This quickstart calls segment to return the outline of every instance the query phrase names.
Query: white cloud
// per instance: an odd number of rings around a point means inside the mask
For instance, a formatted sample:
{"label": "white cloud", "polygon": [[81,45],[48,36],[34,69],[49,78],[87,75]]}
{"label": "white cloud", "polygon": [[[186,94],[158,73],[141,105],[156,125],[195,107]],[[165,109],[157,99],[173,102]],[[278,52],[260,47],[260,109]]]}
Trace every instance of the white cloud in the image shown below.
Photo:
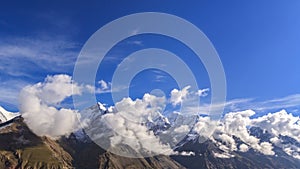
{"label": "white cloud", "polygon": [[254,149],[264,154],[269,155],[273,155],[272,146],[265,143],[259,143],[259,139],[251,135],[250,134],[247,128],[247,127],[251,125],[251,121],[253,121],[249,118],[256,113],[255,112],[251,110],[245,110],[247,111],[235,112],[229,113],[225,115],[224,120],[224,126],[221,130],[227,134],[233,136],[233,135],[239,138],[245,143]]}
{"label": "white cloud", "polygon": [[[226,113],[221,121],[210,120],[210,117],[199,117],[199,121],[195,125],[193,130],[200,134],[203,138],[211,139],[225,153],[214,153],[217,158],[232,158],[230,151],[237,151],[246,152],[250,149],[252,149],[266,155],[274,155],[273,146],[281,147],[286,153],[296,158],[300,155],[300,148],[294,145],[283,145],[278,135],[288,136],[300,142],[300,125],[299,118],[289,114],[284,110],[259,117],[253,118],[255,112],[251,110]],[[171,97],[168,101],[165,97],[159,97],[146,93],[142,99],[133,100],[130,98],[125,98],[114,106],[109,108],[111,113],[105,114],[101,119],[101,124],[103,124],[114,134],[108,135],[102,132],[99,137],[109,137],[110,144],[114,146],[121,144],[126,144],[142,154],[146,152],[149,154],[171,154],[175,153],[170,146],[164,142],[144,125],[147,121],[153,122],[157,117],[163,116],[161,114],[167,104],[177,105],[186,100],[190,94],[199,94],[199,92],[189,92],[190,86],[186,86],[181,90],[175,89],[171,91]],[[93,90],[93,88],[88,86],[83,87],[73,82],[70,76],[66,75],[57,75],[55,76],[48,76],[43,83],[38,83],[34,85],[25,87],[20,94],[20,110],[25,120],[31,129],[39,135],[45,135],[53,137],[58,137],[62,135],[66,135],[78,129],[78,125],[77,118],[81,118],[75,110],[60,108],[62,109],[55,108],[65,99],[75,94],[80,94],[84,89]],[[269,142],[261,142],[261,140],[250,134],[249,127],[257,126],[270,133],[274,136]],[[226,106],[230,106],[235,107],[237,104],[253,102],[251,99],[237,99],[226,102]],[[174,129],[174,133],[187,133],[190,129],[189,125],[183,124]],[[110,89],[110,83],[100,80],[100,90],[104,91]],[[271,102],[288,101],[285,99],[269,101]],[[240,145],[235,141],[235,137],[242,141]],[[211,105],[212,108],[223,105]],[[204,93],[208,89],[204,89],[200,93]]]}
{"label": "white cloud", "polygon": [[[252,125],[253,119],[249,118],[255,114],[255,112],[251,110],[244,111],[227,113],[222,120],[218,122],[213,120],[210,120],[209,117],[203,117],[199,118],[199,122],[195,126],[194,130],[201,135],[209,138],[219,145],[219,148],[228,153],[231,151],[237,151],[238,149],[237,144],[234,138],[235,137],[239,138],[244,144],[240,145],[239,150],[244,152],[251,148],[263,154],[268,155],[274,155],[273,147],[271,143],[265,142],[260,142],[260,139],[253,136],[249,133],[248,127]],[[216,127],[214,131],[214,126],[209,126],[216,123]]]}
{"label": "white cloud", "polygon": [[284,146],[283,148],[284,152],[285,152],[289,155],[295,158],[300,159],[300,148],[295,146],[290,145],[288,146]]}
{"label": "white cloud", "polygon": [[261,144],[260,142],[260,147],[258,148],[258,152],[259,151],[264,154],[267,155],[275,155],[275,152],[273,151],[273,147],[271,143],[267,142],[262,142]]}
{"label": "white cloud", "polygon": [[296,117],[291,114],[288,114],[285,110],[281,110],[281,111],[274,113],[270,113],[252,120],[252,125],[254,125],[262,128],[275,135],[275,136],[279,136],[279,134],[284,136],[288,136],[300,141],[300,121],[299,117]]}
{"label": "white cloud", "polygon": [[38,91],[38,96],[44,103],[51,104],[56,104],[62,102],[64,99],[73,95],[80,95],[83,88],[75,83],[72,84],[72,77],[67,75],[64,75],[60,74],[62,75],[48,76],[47,76],[44,82],[45,83],[39,83],[34,86],[38,87],[36,88]]}
{"label": "white cloud", "polygon": [[112,88],[112,86],[111,82],[103,81],[105,80],[100,80],[99,82],[98,80],[99,87],[97,87],[93,85],[87,84],[85,86],[85,90],[86,88],[87,92],[99,94],[101,94],[115,92],[119,92],[125,90],[129,88],[128,86],[121,86],[123,85],[114,86],[114,88]]}
{"label": "white cloud", "polygon": [[[251,149],[266,155],[275,155],[274,146],[280,147],[288,154],[296,158],[300,155],[300,148],[294,145],[282,145],[280,139],[278,138],[279,134],[288,136],[293,138],[299,140],[300,131],[299,126],[299,118],[287,113],[286,111],[282,111],[255,118],[254,119],[255,111],[251,110],[247,110],[243,111],[238,111],[225,114],[221,121],[212,120],[209,116],[205,117],[200,116],[198,121],[194,126],[193,130],[201,135],[200,140],[201,142],[201,138],[210,139],[224,152],[222,153],[215,153],[215,156],[219,158],[228,158],[235,157],[230,153],[233,151],[247,152]],[[138,99],[134,101],[129,98],[125,98],[120,102],[116,104],[117,110],[116,117],[112,116],[109,125],[118,133],[111,137],[111,143],[116,144],[125,143],[136,148],[139,152],[142,149],[146,149],[157,153],[159,152],[150,148],[150,144],[145,140],[149,139],[151,143],[155,142],[154,147],[159,148],[161,146],[168,152],[172,152],[170,147],[164,144],[161,144],[161,140],[152,133],[154,132],[147,132],[147,128],[141,124],[146,121],[152,121],[158,113],[163,111],[163,107],[161,103],[176,105],[187,100],[189,95],[198,93],[189,92],[189,85],[181,90],[175,89],[171,91],[171,99],[160,98],[146,93],[143,99]],[[249,128],[253,126],[257,126],[274,135],[275,139],[263,142],[258,138],[250,134]],[[246,103],[253,102],[253,99],[235,99],[228,102],[224,105],[233,109],[238,109],[239,105]],[[185,133],[189,131],[190,127],[184,123],[174,128],[174,133]],[[215,104],[210,107],[212,108],[217,108],[222,105]],[[122,126],[116,125],[115,127],[115,121],[119,121]],[[237,143],[235,138],[238,138],[243,144]],[[136,142],[132,140],[144,140]],[[172,137],[176,140],[176,136]]]}
{"label": "white cloud", "polygon": [[281,110],[284,109],[296,108],[300,106],[300,94],[292,94],[294,95],[289,95],[281,98],[277,98],[264,101],[258,101],[254,99],[244,99],[244,101],[233,105],[228,105],[227,108],[233,111],[238,111],[247,109],[251,109],[258,112],[275,111]]}
{"label": "white cloud", "polygon": [[[148,130],[147,126],[143,125],[146,121],[154,121],[158,117],[160,117],[164,107],[166,103],[165,97],[157,97],[146,93],[142,99],[133,100],[130,98],[125,98],[121,101],[115,104],[114,110],[115,109],[117,110],[113,113],[104,114],[98,124],[104,124],[108,130],[104,131],[108,133],[104,133],[100,134],[98,139],[106,139],[110,136],[109,140],[111,146],[117,146],[121,144],[125,144],[128,145],[143,156],[147,156],[155,154],[167,154],[169,155],[174,153],[170,146],[167,144],[163,144],[158,136],[155,136],[153,132]],[[124,154],[122,155],[133,156],[135,155],[128,152],[130,154]],[[121,152],[114,152],[117,153],[123,153]],[[114,134],[108,134],[112,132]]]}
{"label": "white cloud", "polygon": [[184,151],[179,153],[181,156],[195,156],[195,153],[190,151],[191,152]]}
{"label": "white cloud", "polygon": [[0,72],[2,68],[2,70],[7,74],[14,76],[22,76],[20,75],[30,76],[31,72],[29,71],[33,71],[32,67],[33,65],[38,69],[43,69],[51,71],[66,71],[67,68],[71,70],[76,60],[77,53],[77,49],[78,45],[61,37],[40,37],[38,38],[13,38],[9,40],[3,41],[0,45]]}
{"label": "white cloud", "polygon": [[262,103],[256,104],[255,110],[264,111],[268,110],[281,109],[285,109],[295,107],[300,105],[300,94],[295,94],[284,97],[273,99],[261,102]]}
{"label": "white cloud", "polygon": [[80,118],[80,114],[76,111],[69,109],[61,108],[59,109],[55,107],[67,98],[73,95],[81,94],[82,87],[72,81],[71,77],[67,75],[56,75],[54,76],[48,76],[44,82],[29,86],[25,86],[20,93],[19,102],[20,100],[20,111],[25,121],[30,129],[38,135],[43,136],[49,136],[55,138],[63,135],[67,135],[76,130],[79,129],[78,118]]}
{"label": "white cloud", "polygon": [[210,89],[208,88],[204,88],[206,89],[202,89],[198,90],[197,95],[201,97],[203,97],[207,96]]}
{"label": "white cloud", "polygon": [[85,89],[90,93],[94,93],[95,91],[95,86],[91,85],[85,85]]}
{"label": "white cloud", "polygon": [[283,140],[282,140],[276,136],[270,139],[271,144],[272,143],[278,147],[282,148],[283,151],[289,155],[294,157],[295,158],[300,159],[300,147],[297,147],[297,146],[290,143],[286,144],[282,144]]}
{"label": "white cloud", "polygon": [[199,117],[199,121],[195,124],[194,129],[195,131],[205,138],[209,138],[213,133],[215,129],[215,127],[217,123],[216,121],[211,121],[209,117]]}
{"label": "white cloud", "polygon": [[101,90],[105,90],[109,89],[109,84],[103,80],[101,80],[97,83],[100,84],[100,88]]}
{"label": "white cloud", "polygon": [[[191,106],[187,107],[188,112],[200,112],[201,114],[205,114],[209,115],[209,112],[215,112],[223,107],[226,109],[237,111],[239,111],[243,109],[239,106],[242,105],[245,103],[251,102],[254,99],[234,99],[232,100],[226,101],[224,104],[222,103],[209,104],[205,103],[200,104],[200,106]],[[219,112],[222,113],[224,112]]]}
{"label": "white cloud", "polygon": [[225,159],[234,157],[235,156],[228,153],[224,152],[225,153],[219,153],[213,152],[213,155],[218,158],[225,158]]}
{"label": "white cloud", "polygon": [[139,33],[140,29],[141,28],[136,28],[134,29],[130,32],[129,33],[131,36],[136,35]]}
{"label": "white cloud", "polygon": [[1,81],[1,76],[0,79],[0,102],[3,102],[11,104],[15,106],[19,105],[18,104],[18,99],[19,91],[24,87],[28,85],[29,84],[25,82],[20,80],[13,80]]}
{"label": "white cloud", "polygon": [[139,46],[143,46],[143,41],[138,40],[135,40],[131,41],[127,41],[127,44],[131,44]]}
{"label": "white cloud", "polygon": [[17,97],[21,89],[34,81],[38,80],[40,72],[52,73],[61,72],[71,72],[73,68],[79,49],[79,45],[69,40],[64,37],[58,36],[49,36],[41,35],[37,37],[30,37],[17,38],[13,37],[7,38],[2,38],[0,44],[0,75],[1,73],[0,82],[0,101],[8,103],[14,105],[18,105]]}
{"label": "white cloud", "polygon": [[199,110],[200,109],[201,114],[208,114],[208,113],[210,109],[212,113],[215,110],[219,110],[223,105],[226,111],[240,111],[244,110],[249,109],[253,110],[257,112],[278,111],[278,110],[287,109],[291,110],[295,113],[299,112],[298,108],[300,105],[300,94],[294,94],[285,97],[272,99],[271,100],[261,101],[257,101],[256,99],[252,98],[244,98],[228,100],[223,104],[217,103],[212,105],[210,104],[205,103],[201,103],[200,108],[197,107],[188,107],[189,112],[198,112]]}
{"label": "white cloud", "polygon": [[239,146],[239,150],[242,152],[246,152],[250,149],[249,148],[246,144],[242,144]]}
{"label": "white cloud", "polygon": [[175,106],[182,103],[184,99],[186,99],[189,93],[189,88],[190,90],[191,86],[187,86],[182,89],[183,90],[173,89],[171,92],[171,96],[170,101],[173,105],[174,106]]}
{"label": "white cloud", "polygon": [[187,125],[182,125],[174,129],[174,132],[181,133],[188,133],[190,129],[191,128]]}

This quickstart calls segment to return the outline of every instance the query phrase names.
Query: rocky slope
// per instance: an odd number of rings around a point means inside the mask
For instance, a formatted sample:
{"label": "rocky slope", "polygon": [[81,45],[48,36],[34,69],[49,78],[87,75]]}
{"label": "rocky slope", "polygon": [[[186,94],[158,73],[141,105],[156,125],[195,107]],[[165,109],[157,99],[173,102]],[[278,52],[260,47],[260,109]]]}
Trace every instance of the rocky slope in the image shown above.
{"label": "rocky slope", "polygon": [[15,118],[11,123],[1,128],[0,133],[0,168],[6,169],[7,168],[33,168],[31,169],[48,168],[56,169],[65,168],[72,168],[72,157],[65,151],[60,147],[58,143],[46,137],[39,137],[32,133],[23,121],[23,118]]}
{"label": "rocky slope", "polygon": [[294,158],[286,154],[281,150],[277,148],[276,151],[279,156],[267,156],[255,151],[251,150],[247,152],[233,152],[227,153],[220,149],[216,144],[209,140],[208,140],[203,143],[199,143],[197,139],[187,141],[183,146],[176,149],[180,152],[183,151],[190,151],[194,153],[194,155],[188,156],[172,156],[172,158],[185,167],[191,169],[207,168],[212,169],[238,169],[242,168],[257,169],[262,169],[260,168],[268,169],[281,168],[298,169],[300,166],[300,160]]}
{"label": "rocky slope", "polygon": [[[63,137],[56,140],[45,137],[40,137],[31,132],[21,117],[16,116],[12,119],[4,118],[3,123],[0,123],[0,169],[49,169],[73,168],[80,169],[102,169],[145,168],[153,169],[168,168],[172,169],[183,168],[199,169],[198,168],[218,169],[237,168],[235,169],[246,168],[256,169],[265,168],[284,168],[295,169],[300,168],[300,161],[297,157],[297,152],[300,144],[296,139],[289,136],[280,134],[277,136],[280,141],[274,142],[274,134],[259,127],[249,127],[246,131],[250,134],[248,138],[253,136],[259,140],[259,145],[264,142],[272,143],[274,155],[267,155],[260,152],[259,150],[249,146],[246,152],[235,149],[228,149],[229,144],[220,137],[212,137],[204,142],[199,142],[200,134],[192,130],[176,147],[176,154],[170,156],[160,155],[154,157],[142,158],[129,158],[116,155],[103,149],[96,144],[87,136],[83,130],[80,130],[67,137]],[[192,123],[194,120],[198,121],[200,117],[183,118],[179,115],[174,116],[167,118],[159,114],[160,117],[145,124],[152,131],[157,134],[164,134],[166,130],[176,125]],[[86,110],[86,115],[95,119],[100,119],[102,115],[109,113],[113,113],[113,110],[109,110],[100,105],[96,105]],[[233,141],[235,146],[240,148],[242,144],[250,145],[237,136],[233,135]],[[134,149],[125,144],[116,146],[119,150],[137,153]]]}
{"label": "rocky slope", "polygon": [[184,167],[167,156],[159,156],[147,158],[129,158],[118,156],[109,152],[106,153],[100,156],[100,169],[125,169],[123,168],[130,169],[145,169],[143,168],[152,169],[156,169],[160,168],[167,169],[183,169]]}
{"label": "rocky slope", "polygon": [[10,123],[5,125],[0,128],[0,168],[3,169],[60,169],[66,168],[91,169],[111,169],[134,168],[147,168],[151,169],[170,168],[185,168],[168,156],[161,156],[142,159],[144,158],[127,158],[115,155],[102,149],[87,138],[85,140],[79,139],[73,134],[68,137],[64,137],[58,140],[54,140],[47,137],[39,137],[32,133],[21,117],[19,117],[12,120]]}

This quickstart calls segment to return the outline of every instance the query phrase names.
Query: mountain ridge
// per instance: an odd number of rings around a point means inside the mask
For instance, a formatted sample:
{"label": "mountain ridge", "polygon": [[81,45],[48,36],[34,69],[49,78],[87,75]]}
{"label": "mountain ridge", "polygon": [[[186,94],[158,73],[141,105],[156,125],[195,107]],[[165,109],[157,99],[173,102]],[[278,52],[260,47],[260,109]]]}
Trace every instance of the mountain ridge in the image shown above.
{"label": "mountain ridge", "polygon": [[[6,169],[19,168],[31,168],[35,169],[44,168],[59,168],[100,169],[104,168],[111,169],[134,168],[189,168],[193,169],[204,168],[258,168],[288,168],[295,169],[300,167],[300,161],[282,149],[292,147],[299,147],[300,143],[295,139],[288,136],[279,135],[279,138],[284,141],[277,145],[273,144],[275,155],[265,155],[258,151],[250,147],[248,151],[245,152],[223,149],[226,143],[221,140],[211,138],[203,142],[200,135],[192,129],[174,149],[178,153],[169,156],[163,155],[158,155],[153,157],[139,158],[131,158],[119,156],[101,148],[91,140],[84,130],[78,131],[67,137],[65,136],[56,140],[46,137],[40,137],[36,135],[29,129],[21,116],[18,116],[2,124],[0,131],[0,168]],[[259,138],[260,143],[268,142],[274,138],[273,134],[258,127],[249,127],[248,131],[250,135]],[[160,116],[158,123],[154,121],[148,127],[154,127],[158,134],[162,133],[171,126],[173,121]],[[91,115],[96,119],[108,113],[113,113],[112,108],[110,111],[102,106],[98,104],[89,108]],[[234,136],[235,142],[239,148],[243,144],[247,144],[238,137]],[[116,148],[126,149],[126,151],[134,151],[129,145],[120,145]],[[200,121],[202,117],[194,117]]]}
{"label": "mountain ridge", "polygon": [[24,168],[41,169],[58,169],[65,168],[70,169],[72,168],[87,169],[105,168],[110,169],[135,168],[143,168],[156,169],[169,167],[174,168],[185,168],[168,156],[150,157],[146,159],[142,158],[128,158],[115,155],[103,149],[91,141],[82,142],[80,139],[79,141],[73,133],[67,137],[63,137],[57,140],[54,140],[46,136],[40,137],[31,132],[31,131],[24,122],[22,117],[16,117],[0,129],[0,169],[7,169]]}

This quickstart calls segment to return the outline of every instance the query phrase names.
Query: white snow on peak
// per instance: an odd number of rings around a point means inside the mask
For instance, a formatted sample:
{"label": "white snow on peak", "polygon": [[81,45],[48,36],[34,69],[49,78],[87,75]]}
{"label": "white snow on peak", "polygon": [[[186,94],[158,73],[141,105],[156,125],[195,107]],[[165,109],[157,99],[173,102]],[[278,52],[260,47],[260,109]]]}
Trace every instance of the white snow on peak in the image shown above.
{"label": "white snow on peak", "polygon": [[115,107],[111,106],[107,109],[109,113],[110,113],[114,112],[114,108]]}
{"label": "white snow on peak", "polygon": [[103,103],[98,102],[99,109],[104,112],[105,111],[108,109],[102,104]]}
{"label": "white snow on peak", "polygon": [[6,110],[2,107],[0,105],[0,124],[8,121],[18,116],[20,116],[20,113],[16,112],[17,113],[10,112]]}
{"label": "white snow on peak", "polygon": [[226,158],[224,159],[235,157],[235,156],[225,152],[223,153],[219,153],[213,152],[213,155],[218,158]]}

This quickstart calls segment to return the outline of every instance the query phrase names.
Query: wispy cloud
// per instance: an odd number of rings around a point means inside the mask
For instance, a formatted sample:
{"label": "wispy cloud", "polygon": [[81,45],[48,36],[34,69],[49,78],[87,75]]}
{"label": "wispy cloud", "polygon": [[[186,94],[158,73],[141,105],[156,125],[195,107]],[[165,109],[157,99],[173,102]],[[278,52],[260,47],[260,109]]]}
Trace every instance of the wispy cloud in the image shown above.
{"label": "wispy cloud", "polygon": [[15,105],[18,105],[17,98],[19,93],[22,88],[29,84],[32,84],[44,77],[44,73],[45,74],[68,73],[72,71],[75,62],[77,57],[79,45],[73,42],[62,37],[51,37],[42,36],[38,37],[14,38],[7,37],[2,39],[0,43],[0,101],[3,102]]}
{"label": "wispy cloud", "polygon": [[[241,111],[249,109],[256,111],[257,113],[261,113],[266,114],[264,113],[272,112],[284,109],[288,109],[291,112],[300,114],[299,110],[300,108],[300,94],[296,94],[290,95],[284,97],[267,100],[259,100],[255,98],[240,98],[228,100],[223,103],[218,103],[210,104],[212,103],[203,102],[200,99],[200,104],[198,104],[199,99],[196,97],[190,97],[196,95],[200,97],[203,96],[207,96],[209,89],[200,89],[198,92],[186,90],[184,95],[185,97],[180,99],[180,103],[185,101],[185,111],[182,113],[191,114],[202,114],[213,115],[216,113],[222,113],[222,110],[224,115],[229,112]],[[224,112],[223,109],[224,107]]]}
{"label": "wispy cloud", "polygon": [[156,82],[161,82],[166,80],[166,79],[169,75],[166,73],[160,70],[158,70],[154,69],[150,71],[154,74],[155,78],[153,80]]}
{"label": "wispy cloud", "polygon": [[121,85],[116,86],[113,88],[112,89],[112,84],[113,83],[109,82],[103,80],[99,80],[101,81],[98,81],[98,86],[94,86],[89,84],[85,85],[85,88],[88,92],[98,94],[102,94],[115,92],[119,92],[125,90],[126,90],[130,87],[129,86]]}
{"label": "wispy cloud", "polygon": [[60,38],[48,37],[41,38],[16,38],[5,40],[0,43],[0,71],[6,72],[10,75],[14,75],[16,76],[29,73],[25,70],[32,70],[32,66],[34,65],[36,69],[38,68],[56,72],[61,71],[72,68],[75,62],[78,53],[77,49],[79,45],[70,41],[65,40]]}
{"label": "wispy cloud", "polygon": [[300,105],[300,94],[294,94],[292,95],[286,96],[281,98],[277,98],[266,101],[259,102],[255,103],[252,105],[254,110],[261,111],[265,111],[275,109],[286,109],[290,108],[299,107]]}
{"label": "wispy cloud", "polygon": [[143,41],[138,40],[135,40],[131,41],[127,41],[127,44],[132,45],[136,45],[141,46],[145,45],[143,43]]}
{"label": "wispy cloud", "polygon": [[[270,111],[275,111],[283,109],[293,109],[293,111],[297,111],[300,107],[300,94],[292,94],[294,95],[289,95],[284,97],[271,99],[270,100],[260,101],[256,100],[258,99],[250,98],[244,98],[229,100],[224,104],[225,109],[225,113],[226,113],[230,111],[239,111],[249,109],[251,109],[257,112],[260,112],[267,113]],[[210,111],[208,110],[217,110],[223,105],[221,104],[216,104],[212,105],[203,103],[205,104],[201,104],[200,108],[200,112],[205,114],[206,113]],[[196,110],[196,108],[192,107],[190,107],[190,111]]]}
{"label": "wispy cloud", "polygon": [[129,32],[131,36],[137,35],[139,33],[140,29],[141,28],[137,28],[135,29],[134,29],[130,32]]}
{"label": "wispy cloud", "polygon": [[12,105],[17,106],[18,104],[18,99],[19,91],[24,87],[28,85],[29,84],[24,81],[20,80],[10,80],[6,81],[1,81],[0,84],[0,102],[8,103]]}

